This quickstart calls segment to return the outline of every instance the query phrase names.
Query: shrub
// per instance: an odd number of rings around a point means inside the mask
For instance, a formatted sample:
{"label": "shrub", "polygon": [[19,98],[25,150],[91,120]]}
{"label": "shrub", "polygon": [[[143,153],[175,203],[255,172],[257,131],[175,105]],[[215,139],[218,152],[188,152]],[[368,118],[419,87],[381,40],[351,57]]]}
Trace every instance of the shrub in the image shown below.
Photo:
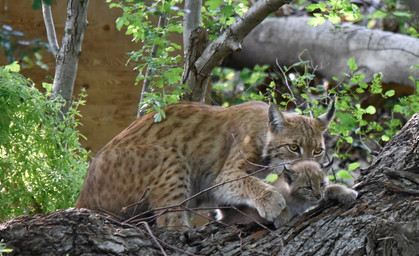
{"label": "shrub", "polygon": [[0,221],[23,214],[32,214],[52,211],[63,208],[71,207],[74,203],[88,166],[87,160],[88,152],[82,148],[79,142],[81,135],[76,128],[80,124],[78,120],[79,114],[77,107],[83,103],[84,92],[82,92],[80,99],[74,102],[68,113],[64,115],[60,110],[65,102],[60,96],[52,97],[48,91],[44,94],[34,87],[33,83],[18,73],[20,66],[16,62],[4,67],[0,67],[0,206]]}

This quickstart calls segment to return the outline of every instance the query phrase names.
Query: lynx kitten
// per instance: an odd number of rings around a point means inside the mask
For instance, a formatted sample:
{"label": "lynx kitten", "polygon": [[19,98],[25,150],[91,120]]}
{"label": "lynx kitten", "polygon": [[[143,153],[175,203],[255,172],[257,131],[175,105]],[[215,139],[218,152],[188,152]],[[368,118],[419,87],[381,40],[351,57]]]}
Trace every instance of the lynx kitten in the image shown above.
{"label": "lynx kitten", "polygon": [[[193,195],[215,184],[244,177],[259,168],[250,163],[269,162],[271,166],[297,159],[313,159],[320,162],[325,150],[323,133],[328,127],[334,115],[334,106],[326,113],[317,118],[310,118],[295,114],[281,112],[273,105],[269,106],[262,102],[250,102],[226,108],[186,102],[165,107],[166,119],[158,123],[154,122],[154,112],[138,119],[113,139],[99,151],[89,167],[82,190],[74,207],[108,211],[122,216],[121,209],[138,202],[143,194],[148,191],[144,202],[125,213],[125,217],[145,210],[178,204]],[[281,212],[285,205],[285,200],[273,185],[265,183],[257,177],[251,176],[222,185],[184,203],[186,207],[193,207],[200,205],[212,206],[227,205],[246,205],[257,210],[258,214],[269,221],[273,221]],[[177,229],[182,229],[189,225],[188,211],[177,211],[162,215],[157,220],[157,225]]]}
{"label": "lynx kitten", "polygon": [[[293,217],[304,212],[308,209],[319,204],[322,199],[335,200],[344,204],[349,203],[355,200],[358,194],[357,192],[342,185],[338,184],[330,184],[326,174],[329,166],[325,166],[313,161],[309,161],[305,160],[296,162],[289,167],[285,167],[283,171],[274,182],[271,183],[275,188],[285,198],[286,206],[278,217],[274,221],[277,226],[281,225],[287,222]],[[255,210],[246,206],[237,208],[247,215],[244,215],[233,209],[225,209],[217,211],[217,219],[229,224],[240,223],[248,223],[254,220],[259,222],[266,223],[265,219],[261,218]]]}

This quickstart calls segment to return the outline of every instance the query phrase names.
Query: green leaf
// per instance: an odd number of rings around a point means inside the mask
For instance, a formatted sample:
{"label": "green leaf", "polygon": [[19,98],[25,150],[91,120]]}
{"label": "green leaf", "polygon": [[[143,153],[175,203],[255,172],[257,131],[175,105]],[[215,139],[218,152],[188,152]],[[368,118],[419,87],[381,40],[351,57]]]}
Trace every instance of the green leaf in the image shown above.
{"label": "green leaf", "polygon": [[357,162],[355,162],[348,165],[348,170],[351,171],[352,171],[358,168],[359,166],[360,168],[360,164]]}
{"label": "green leaf", "polygon": [[305,7],[307,11],[312,12],[317,9],[320,9],[319,4],[311,4]]}
{"label": "green leaf", "polygon": [[233,6],[227,5],[228,6],[224,6],[220,11],[220,13],[227,17],[229,17],[233,15],[234,11],[234,10]]}
{"label": "green leaf", "polygon": [[331,181],[334,181],[335,179],[334,175],[328,175],[328,179]]}
{"label": "green leaf", "polygon": [[394,104],[393,111],[393,112],[397,112],[402,113],[403,111],[403,106],[402,106],[398,104],[396,104],[395,106]]}
{"label": "green leaf", "polygon": [[386,135],[382,135],[381,138],[382,141],[386,142],[390,140],[390,137]]}
{"label": "green leaf", "polygon": [[357,64],[356,63],[354,58],[350,58],[347,63],[347,64],[349,68],[352,72],[356,71],[358,68]]}
{"label": "green leaf", "polygon": [[366,113],[371,114],[371,115],[376,113],[376,108],[374,106],[370,105],[371,106],[368,106],[365,110]]}
{"label": "green leaf", "polygon": [[365,92],[365,90],[361,88],[357,88],[356,91],[357,93],[361,93]]}
{"label": "green leaf", "polygon": [[386,99],[387,97],[391,97],[395,95],[395,91],[393,90],[389,90],[387,91],[386,91],[385,95]]}
{"label": "green leaf", "polygon": [[320,14],[318,13],[314,13],[314,16],[316,17],[311,18],[308,22],[308,24],[314,27],[315,27],[324,23],[325,22],[325,18]]}
{"label": "green leaf", "polygon": [[14,62],[8,65],[7,65],[3,68],[6,68],[4,69],[10,72],[13,72],[18,73],[20,70],[20,64],[19,66],[18,61],[14,61]]}
{"label": "green leaf", "polygon": [[33,0],[32,4],[31,8],[32,6],[32,9],[36,10],[41,8],[42,6],[42,0]]}
{"label": "green leaf", "polygon": [[268,174],[266,178],[263,181],[267,183],[272,183],[276,181],[278,179],[279,175],[274,173],[269,173],[271,174]]}
{"label": "green leaf", "polygon": [[353,142],[353,137],[349,136],[345,137],[345,139],[348,143],[352,144]]}
{"label": "green leaf", "polygon": [[341,170],[337,172],[336,175],[337,176],[344,179],[352,179],[353,177],[348,171],[344,170]]}
{"label": "green leaf", "polygon": [[206,6],[208,6],[208,10],[213,11],[217,10],[218,7],[222,4],[223,0],[207,0],[205,3]]}
{"label": "green leaf", "polygon": [[336,24],[340,22],[341,20],[341,18],[336,14],[332,14],[334,15],[328,15],[327,17],[329,21],[333,24]]}

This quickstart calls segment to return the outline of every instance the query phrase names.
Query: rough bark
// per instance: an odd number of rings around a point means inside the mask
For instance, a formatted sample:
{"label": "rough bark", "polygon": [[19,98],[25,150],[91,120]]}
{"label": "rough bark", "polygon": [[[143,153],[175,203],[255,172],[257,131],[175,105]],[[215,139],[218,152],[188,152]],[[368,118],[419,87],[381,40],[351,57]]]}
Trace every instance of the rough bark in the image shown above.
{"label": "rough bark", "polygon": [[354,204],[344,206],[328,202],[294,219],[292,224],[273,231],[254,225],[234,229],[217,224],[210,224],[182,233],[163,229],[152,226],[149,231],[144,223],[136,227],[121,225],[105,217],[86,210],[70,209],[33,217],[20,217],[4,223],[0,225],[0,239],[4,239],[8,248],[14,249],[13,255],[160,255],[164,253],[171,255],[197,254],[204,255],[378,255],[418,255],[419,241],[419,114],[416,114],[382,150],[369,167],[363,171],[355,186],[360,195]]}
{"label": "rough bark", "polygon": [[383,72],[383,82],[414,86],[408,76],[419,77],[419,70],[412,71],[411,66],[419,63],[419,39],[399,34],[377,30],[373,30],[354,25],[346,24],[340,29],[336,29],[331,23],[327,22],[322,25],[315,27],[307,24],[309,18],[299,17],[289,17],[287,18],[268,18],[257,27],[244,39],[241,52],[233,54],[226,59],[225,65],[236,68],[251,67],[257,64],[268,64],[272,66],[276,66],[276,58],[281,66],[289,66],[302,60],[310,60],[313,67],[317,67],[317,74],[330,79],[334,76],[341,77],[343,72],[348,72],[347,59],[354,57],[361,72],[365,74],[367,81],[371,81],[374,73]]}
{"label": "rough bark", "polygon": [[82,43],[85,29],[87,25],[87,14],[88,0],[69,0],[67,6],[67,17],[65,25],[65,29],[61,47],[58,46],[51,14],[50,6],[47,6],[43,1],[43,12],[47,33],[49,43],[56,62],[55,73],[52,92],[55,96],[59,94],[68,102],[62,112],[67,112],[72,100],[73,90],[77,72],[78,62],[81,51]]}

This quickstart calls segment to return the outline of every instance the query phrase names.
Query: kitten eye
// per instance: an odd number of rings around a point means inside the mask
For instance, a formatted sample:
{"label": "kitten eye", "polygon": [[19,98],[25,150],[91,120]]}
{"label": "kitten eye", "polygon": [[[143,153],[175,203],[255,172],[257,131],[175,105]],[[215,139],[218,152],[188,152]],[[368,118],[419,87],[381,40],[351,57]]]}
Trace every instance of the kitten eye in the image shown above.
{"label": "kitten eye", "polygon": [[323,148],[317,147],[319,148],[315,148],[313,151],[315,155],[319,155],[323,152]]}
{"label": "kitten eye", "polygon": [[288,146],[289,150],[295,152],[300,153],[300,148],[299,146],[295,144],[292,144]]}
{"label": "kitten eye", "polygon": [[303,188],[306,190],[313,190],[313,187],[312,186],[308,186]]}
{"label": "kitten eye", "polygon": [[320,182],[320,186],[322,189],[325,185],[325,183],[323,181],[321,184]]}

